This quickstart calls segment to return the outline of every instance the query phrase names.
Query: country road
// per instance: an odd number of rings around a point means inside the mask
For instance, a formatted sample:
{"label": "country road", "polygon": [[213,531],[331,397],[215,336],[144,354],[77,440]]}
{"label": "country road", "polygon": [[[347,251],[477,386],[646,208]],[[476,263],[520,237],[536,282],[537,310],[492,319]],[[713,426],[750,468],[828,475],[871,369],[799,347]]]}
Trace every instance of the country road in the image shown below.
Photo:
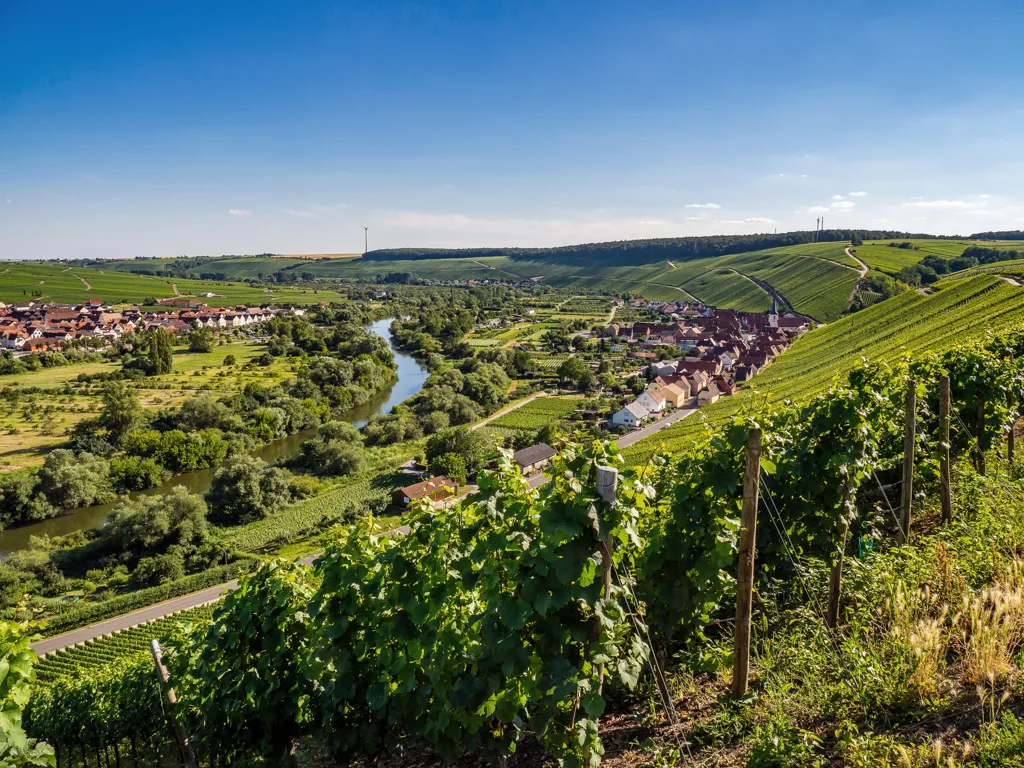
{"label": "country road", "polygon": [[869,266],[852,253],[851,247],[846,247],[844,253],[850,258],[857,262],[860,268],[859,277],[852,290],[848,300],[848,308],[852,306],[856,296],[857,292],[861,288],[861,283],[869,270]]}
{"label": "country road", "polygon": [[861,260],[851,251],[851,247],[845,247],[845,254],[850,258],[857,262],[860,268],[860,278],[863,279],[867,274],[869,270],[869,266]]}
{"label": "country road", "polygon": [[[34,642],[29,646],[41,656],[127,629],[154,620],[220,600],[225,593],[238,587],[237,579],[229,582],[169,600],[59,635]],[[620,448],[628,447],[678,422],[696,412],[695,406],[679,410],[660,420],[640,429],[621,436],[617,441]],[[540,472],[528,477],[530,488],[536,488],[544,484],[549,480]],[[405,535],[410,531],[406,525],[389,531],[384,535]],[[313,555],[298,561],[306,565],[311,565],[318,555]]]}

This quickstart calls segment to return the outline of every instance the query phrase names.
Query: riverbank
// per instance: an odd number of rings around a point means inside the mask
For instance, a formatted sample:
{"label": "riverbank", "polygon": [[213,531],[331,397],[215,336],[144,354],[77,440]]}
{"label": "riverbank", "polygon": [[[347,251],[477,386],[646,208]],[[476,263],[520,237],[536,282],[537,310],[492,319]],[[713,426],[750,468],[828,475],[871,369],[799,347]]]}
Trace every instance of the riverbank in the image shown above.
{"label": "riverbank", "polygon": [[[397,368],[395,382],[390,388],[380,391],[366,403],[340,415],[339,420],[348,421],[358,428],[363,427],[376,414],[389,412],[393,406],[415,395],[422,387],[429,373],[413,356],[395,349],[389,335],[390,318],[376,321],[369,326],[369,331],[385,340],[394,355]],[[0,554],[27,549],[33,536],[59,536],[81,530],[101,528],[112,511],[125,497],[121,497],[115,502],[76,509],[54,517],[0,531]],[[161,495],[176,487],[183,487],[191,493],[203,494],[210,488],[216,466],[175,475],[154,488],[129,494],[127,498]],[[251,454],[270,464],[283,463],[296,455],[301,444],[317,434],[315,427],[267,443],[254,450]]]}

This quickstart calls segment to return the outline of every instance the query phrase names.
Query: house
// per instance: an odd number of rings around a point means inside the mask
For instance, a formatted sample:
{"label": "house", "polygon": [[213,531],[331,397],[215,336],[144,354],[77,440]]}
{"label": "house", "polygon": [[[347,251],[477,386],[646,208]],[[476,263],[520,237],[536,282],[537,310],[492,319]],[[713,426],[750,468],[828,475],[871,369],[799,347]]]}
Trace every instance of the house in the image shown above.
{"label": "house", "polygon": [[712,382],[702,391],[697,395],[697,402],[698,406],[704,406],[715,402],[721,397],[721,393],[714,382]]}
{"label": "house", "polygon": [[426,498],[437,502],[452,496],[457,492],[458,484],[454,481],[444,476],[438,476],[395,491],[392,496],[392,505],[405,510],[413,502]]}
{"label": "house", "polygon": [[736,366],[734,373],[736,382],[743,382],[751,380],[758,372],[758,367],[752,363],[748,365],[742,364]]}
{"label": "house", "polygon": [[513,454],[513,462],[518,464],[524,476],[533,474],[541,470],[549,464],[552,457],[556,455],[557,451],[546,443],[541,443],[519,450]]}
{"label": "house", "polygon": [[643,406],[649,413],[659,413],[663,411],[667,404],[667,400],[660,390],[653,388],[648,388],[639,396],[638,396],[634,402]]}
{"label": "house", "polygon": [[689,384],[683,379],[678,382],[662,386],[661,391],[667,401],[673,408],[679,408],[683,406],[690,397],[690,391]]}
{"label": "house", "polygon": [[658,363],[653,363],[650,367],[655,377],[671,375],[676,373],[676,361],[665,361]]}
{"label": "house", "polygon": [[612,423],[616,425],[624,425],[635,428],[651,417],[650,414],[640,403],[634,402],[628,404],[618,411],[612,416]]}

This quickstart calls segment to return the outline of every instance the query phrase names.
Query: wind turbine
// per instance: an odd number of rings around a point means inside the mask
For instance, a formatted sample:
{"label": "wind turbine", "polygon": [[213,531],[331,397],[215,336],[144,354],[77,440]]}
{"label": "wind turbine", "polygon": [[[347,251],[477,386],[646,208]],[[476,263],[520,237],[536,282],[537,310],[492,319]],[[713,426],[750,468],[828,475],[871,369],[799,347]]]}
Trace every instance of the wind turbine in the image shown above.
{"label": "wind turbine", "polygon": [[368,226],[363,226],[364,230],[364,256],[368,249]]}

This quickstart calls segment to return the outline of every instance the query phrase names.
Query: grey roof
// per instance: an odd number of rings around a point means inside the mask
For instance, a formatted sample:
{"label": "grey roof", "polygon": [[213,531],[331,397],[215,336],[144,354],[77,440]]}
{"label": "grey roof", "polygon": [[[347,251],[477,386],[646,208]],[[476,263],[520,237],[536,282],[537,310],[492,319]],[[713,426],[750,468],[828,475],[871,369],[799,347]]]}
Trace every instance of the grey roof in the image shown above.
{"label": "grey roof", "polygon": [[521,467],[531,466],[541,461],[548,460],[557,454],[556,450],[546,443],[541,443],[521,449],[513,454],[513,461]]}

